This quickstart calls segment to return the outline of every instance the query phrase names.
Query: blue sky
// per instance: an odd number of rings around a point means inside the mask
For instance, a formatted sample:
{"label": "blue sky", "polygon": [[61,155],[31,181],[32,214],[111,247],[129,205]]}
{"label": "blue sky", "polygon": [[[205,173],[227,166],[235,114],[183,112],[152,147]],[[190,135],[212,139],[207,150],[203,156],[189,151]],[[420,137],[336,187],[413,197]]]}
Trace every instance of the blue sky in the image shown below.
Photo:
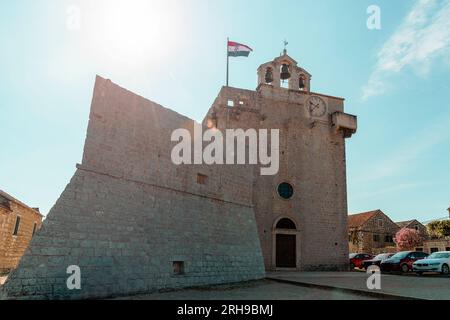
{"label": "blue sky", "polygon": [[[231,61],[230,85],[250,89],[256,88],[256,70],[259,65],[276,57],[283,49],[283,40],[288,39],[288,53],[313,75],[312,91],[346,97],[346,111],[359,117],[359,131],[347,143],[348,202],[350,214],[380,208],[395,220],[417,219],[422,221],[445,216],[450,203],[450,0],[433,1],[345,0],[287,1],[249,0],[208,1],[204,0],[120,1],[17,0],[0,2],[0,132],[2,139],[0,163],[0,188],[32,206],[39,206],[45,215],[55,202],[75,171],[75,164],[81,160],[95,75],[99,74],[128,89],[199,121],[203,118],[225,80],[225,42],[227,35],[232,40],[247,44],[255,50],[248,59],[238,58]],[[381,10],[381,30],[369,30],[366,26],[368,5],[378,5]]]}

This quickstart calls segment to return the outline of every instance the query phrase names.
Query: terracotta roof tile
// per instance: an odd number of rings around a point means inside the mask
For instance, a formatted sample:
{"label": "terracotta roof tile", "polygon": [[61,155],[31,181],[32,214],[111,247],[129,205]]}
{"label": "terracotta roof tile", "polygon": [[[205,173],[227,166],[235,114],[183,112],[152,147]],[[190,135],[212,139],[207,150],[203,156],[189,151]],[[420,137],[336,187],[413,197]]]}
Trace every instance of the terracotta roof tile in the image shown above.
{"label": "terracotta roof tile", "polygon": [[380,211],[381,210],[372,210],[374,211],[365,212],[357,214],[349,215],[348,218],[348,227],[351,228],[359,227],[361,226],[366,222]]}

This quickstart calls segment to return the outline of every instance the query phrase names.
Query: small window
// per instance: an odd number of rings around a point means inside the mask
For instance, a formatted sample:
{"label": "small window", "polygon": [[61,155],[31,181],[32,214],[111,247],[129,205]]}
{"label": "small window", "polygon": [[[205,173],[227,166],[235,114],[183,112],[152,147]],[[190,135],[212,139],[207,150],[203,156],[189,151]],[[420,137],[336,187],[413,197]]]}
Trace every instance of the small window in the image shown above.
{"label": "small window", "polygon": [[20,224],[20,220],[21,220],[20,216],[17,216],[14,229],[13,235],[16,235],[14,236],[18,235],[19,228]]}
{"label": "small window", "polygon": [[423,248],[415,248],[415,251],[422,252],[423,252]]}
{"label": "small window", "polygon": [[197,183],[199,184],[203,184],[203,185],[207,183],[208,177],[207,175],[202,174],[198,174],[197,177]]}
{"label": "small window", "polygon": [[450,247],[446,247],[445,251],[450,251]]}
{"label": "small window", "polygon": [[173,274],[176,275],[183,275],[184,273],[184,262],[182,261],[174,261],[173,264]]}
{"label": "small window", "polygon": [[37,224],[35,221],[33,228],[32,235],[33,237],[35,233],[36,232]]}
{"label": "small window", "polygon": [[283,218],[279,220],[276,226],[277,229],[291,229],[295,230],[296,228],[295,223],[291,220],[287,218]]}
{"label": "small window", "polygon": [[380,236],[376,234],[374,234],[373,237],[373,241],[375,242],[379,242],[380,240]]}
{"label": "small window", "polygon": [[293,195],[293,188],[291,184],[287,183],[281,183],[278,187],[278,194],[284,199],[290,199]]}
{"label": "small window", "polygon": [[378,220],[378,225],[379,227],[383,227],[383,220],[381,219]]}
{"label": "small window", "polygon": [[439,250],[439,248],[433,247],[435,248],[430,248],[430,253],[438,252]]}
{"label": "small window", "polygon": [[244,101],[240,100],[239,103],[240,106],[244,106],[245,105]]}
{"label": "small window", "polygon": [[420,228],[416,225],[415,224],[414,228],[417,232],[419,229]]}
{"label": "small window", "polygon": [[230,107],[234,107],[234,101],[230,99],[227,101],[227,106]]}

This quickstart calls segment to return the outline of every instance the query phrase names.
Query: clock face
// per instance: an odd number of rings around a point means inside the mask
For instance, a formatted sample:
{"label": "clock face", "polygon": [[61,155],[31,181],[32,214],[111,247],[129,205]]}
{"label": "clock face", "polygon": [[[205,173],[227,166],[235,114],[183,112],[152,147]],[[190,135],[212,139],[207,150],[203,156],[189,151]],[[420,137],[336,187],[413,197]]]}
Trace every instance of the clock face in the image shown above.
{"label": "clock face", "polygon": [[314,117],[321,117],[325,115],[327,111],[327,107],[325,101],[321,98],[317,96],[313,96],[308,100],[307,104],[307,107],[311,116]]}

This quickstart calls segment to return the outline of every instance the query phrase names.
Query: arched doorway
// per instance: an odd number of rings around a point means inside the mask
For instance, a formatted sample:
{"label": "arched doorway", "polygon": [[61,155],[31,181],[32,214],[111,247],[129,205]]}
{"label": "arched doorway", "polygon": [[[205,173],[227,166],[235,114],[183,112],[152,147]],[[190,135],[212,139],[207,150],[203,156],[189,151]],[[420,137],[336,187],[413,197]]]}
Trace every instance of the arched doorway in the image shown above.
{"label": "arched doorway", "polygon": [[297,228],[295,223],[291,219],[287,218],[280,218],[276,223],[274,231],[275,245],[274,247],[275,251],[275,268],[297,268]]}

